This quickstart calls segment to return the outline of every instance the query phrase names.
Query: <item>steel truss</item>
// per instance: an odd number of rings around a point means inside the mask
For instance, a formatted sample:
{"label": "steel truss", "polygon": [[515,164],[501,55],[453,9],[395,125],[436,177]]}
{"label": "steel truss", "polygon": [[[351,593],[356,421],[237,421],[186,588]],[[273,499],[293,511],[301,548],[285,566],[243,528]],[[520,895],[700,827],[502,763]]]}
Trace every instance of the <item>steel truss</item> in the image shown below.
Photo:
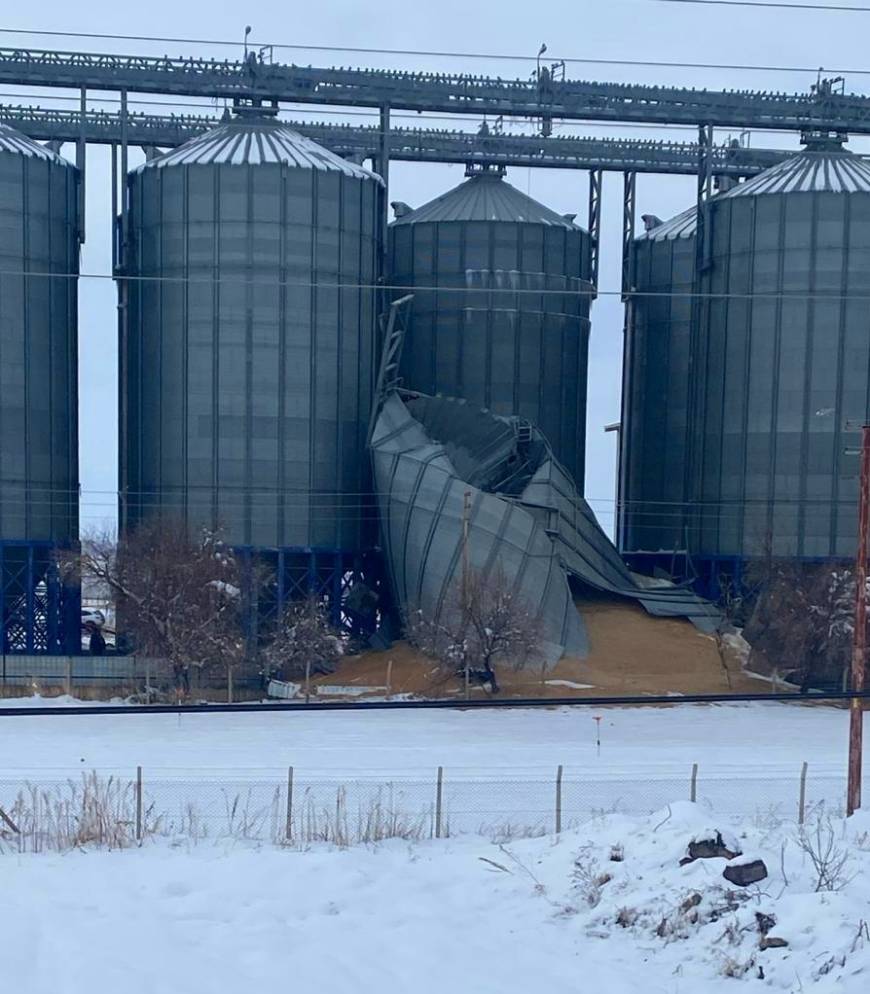
{"label": "steel truss", "polygon": [[461,73],[437,73],[287,65],[262,61],[252,54],[243,61],[55,51],[24,48],[1,48],[0,53],[0,80],[3,84],[172,94],[215,98],[256,97],[294,103],[401,109],[428,113],[465,113],[516,116],[541,120],[546,130],[554,119],[704,125],[720,127],[789,130],[820,128],[856,133],[870,133],[870,97],[837,92],[821,84],[807,93],[737,90],[729,91],[564,79],[540,68],[527,79],[505,79]]}
{"label": "steel truss", "polygon": [[[379,556],[374,552],[355,553],[336,549],[306,548],[263,548],[244,546],[234,549],[239,559],[246,599],[245,612],[245,626],[249,638],[254,644],[272,632],[278,620],[292,602],[313,599],[326,608],[330,621],[335,628],[352,636],[368,636],[375,630],[378,615],[374,612],[367,618],[354,607],[354,587],[361,583],[378,595],[378,613],[385,609],[382,569]],[[265,578],[256,576],[257,571],[265,571]]]}
{"label": "steel truss", "polygon": [[49,542],[1,541],[0,546],[0,638],[3,653],[50,654],[78,654],[81,649],[81,596],[79,588],[61,583],[56,562],[56,546]]}
{"label": "steel truss", "polygon": [[[289,126],[342,156],[356,160],[415,161],[454,163],[484,162],[505,165],[643,173],[697,174],[698,167],[698,146],[694,143],[563,136],[546,138],[528,134],[476,134],[471,132],[417,128],[390,127],[386,144],[380,127],[289,121]],[[0,104],[0,121],[38,140],[57,143],[78,142],[120,145],[124,137],[131,146],[174,148],[220,124],[219,117],[196,115],[155,115],[137,112],[126,115],[126,128],[119,112],[66,110]],[[708,155],[714,175],[741,178],[753,176],[783,160],[790,153],[774,149],[748,149],[725,144],[712,146]]]}

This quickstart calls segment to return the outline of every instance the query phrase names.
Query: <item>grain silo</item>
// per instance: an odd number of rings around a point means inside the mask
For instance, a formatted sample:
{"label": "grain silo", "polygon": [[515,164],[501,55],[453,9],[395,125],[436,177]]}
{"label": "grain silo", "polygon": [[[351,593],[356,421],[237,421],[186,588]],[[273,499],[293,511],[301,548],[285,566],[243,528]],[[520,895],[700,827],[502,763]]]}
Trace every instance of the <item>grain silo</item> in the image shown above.
{"label": "grain silo", "polygon": [[77,652],[81,641],[76,593],[59,585],[53,550],[76,542],[78,535],[77,345],[77,276],[79,269],[78,172],[67,160],[6,126],[0,125],[0,558],[3,652]]}
{"label": "grain silo", "polygon": [[264,108],[252,108],[167,154],[148,160],[128,178],[128,228],[124,260],[129,312],[122,342],[121,521],[128,528],[150,512],[180,516],[192,524],[222,529],[227,541],[238,548],[277,551],[289,564],[277,584],[321,584],[320,571],[364,548],[366,516],[363,506],[369,469],[365,445],[375,366],[375,315],[383,186],[379,178],[292,131]]}
{"label": "grain silo", "polygon": [[[687,371],[689,396],[686,434],[681,446],[678,429],[666,441],[674,449],[663,456],[674,468],[682,464],[687,514],[683,525],[686,545],[702,577],[737,569],[745,559],[769,554],[812,560],[853,556],[856,530],[857,462],[843,451],[850,445],[844,422],[867,419],[870,381],[870,321],[865,300],[870,286],[870,165],[831,140],[823,140],[710,202],[710,250],[696,287],[700,292],[693,319]],[[629,523],[623,535],[624,552],[657,554],[655,533],[643,534],[644,495],[651,475],[652,463],[628,437],[622,495]],[[628,374],[629,398],[638,397],[637,381],[643,380],[664,399],[662,363],[642,364],[643,350],[635,349]],[[669,339],[685,337],[684,319],[661,327]],[[675,291],[685,287],[686,262],[672,281]],[[636,299],[635,312],[659,308]]]}
{"label": "grain silo", "polygon": [[623,411],[621,442],[621,470],[620,545],[624,551],[641,552],[682,549],[686,540],[684,509],[686,439],[689,395],[689,363],[696,246],[696,211],[695,207],[666,222],[645,214],[646,231],[633,243],[632,282],[639,295],[632,301],[625,354]]}
{"label": "grain silo", "polygon": [[534,423],[543,433],[582,491],[584,470],[587,359],[591,295],[589,234],[568,216],[561,216],[512,187],[503,177],[503,169],[469,169],[468,178],[457,187],[414,211],[399,205],[389,236],[389,281],[394,287],[413,288],[414,295],[402,360],[403,384],[414,390],[466,399],[499,415],[515,415]]}

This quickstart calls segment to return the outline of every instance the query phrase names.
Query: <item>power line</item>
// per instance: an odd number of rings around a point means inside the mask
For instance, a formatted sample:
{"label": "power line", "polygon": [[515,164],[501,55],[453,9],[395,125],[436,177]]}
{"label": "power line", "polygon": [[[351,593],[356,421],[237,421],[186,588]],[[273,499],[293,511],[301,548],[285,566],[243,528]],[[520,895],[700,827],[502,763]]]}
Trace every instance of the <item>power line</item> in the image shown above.
{"label": "power line", "polygon": [[237,285],[309,289],[389,291],[399,294],[430,292],[440,294],[484,294],[494,298],[521,296],[544,297],[549,296],[574,297],[629,297],[635,300],[641,299],[762,300],[832,301],[870,301],[870,292],[859,293],[819,291],[671,291],[633,290],[595,288],[590,284],[581,289],[562,289],[471,286],[407,285],[321,280],[286,280],[241,276],[205,277],[113,274],[109,273],[58,273],[0,269],[0,276],[33,279],[94,280],[140,284],[153,283],[208,285]]}
{"label": "power line", "polygon": [[[28,488],[41,494],[59,494],[54,500],[59,501],[66,497],[118,497],[123,494],[128,500],[150,502],[155,499],[195,503],[207,501],[217,493],[221,502],[262,498],[278,498],[287,502],[295,500],[302,504],[309,500],[317,500],[319,506],[370,509],[375,498],[392,498],[392,491],[308,490],[221,485],[191,485],[185,488],[141,489],[130,488],[126,490],[68,487],[48,487],[33,483]],[[811,497],[770,495],[770,497],[742,498],[663,500],[642,497],[616,500],[613,496],[601,497],[582,496],[588,504],[602,504],[625,508],[635,506],[672,508],[697,507],[721,508],[766,507],[771,502],[784,506],[811,506],[828,507],[836,505],[854,506],[856,500],[846,497]],[[18,496],[0,496],[0,503],[16,503]],[[366,498],[366,500],[351,500],[324,501],[323,497],[342,498]],[[48,503],[50,497],[34,498]],[[7,481],[0,481],[0,488],[8,486]],[[23,489],[26,485],[19,482],[15,484]]]}
{"label": "power line", "polygon": [[652,2],[677,3],[683,4],[770,8],[779,8],[800,10],[846,12],[870,12],[870,7],[866,6],[829,5],[817,3],[768,2],[768,0],[652,0]]}
{"label": "power line", "polygon": [[[310,45],[294,43],[268,43],[248,41],[249,49],[270,49],[363,55],[404,56],[422,58],[439,58],[517,62],[534,65],[537,59],[533,54],[492,53],[322,45]],[[547,61],[561,63],[583,65],[602,65],[695,70],[720,70],[761,72],[818,73],[819,67],[684,62],[663,60],[659,61],[585,57],[556,57],[548,55]],[[30,35],[38,37],[64,37],[88,39],[180,44],[197,44],[242,47],[241,41],[98,33],[0,28],[0,34]],[[870,74],[870,70],[827,69],[831,72],[848,72],[852,74]]]}

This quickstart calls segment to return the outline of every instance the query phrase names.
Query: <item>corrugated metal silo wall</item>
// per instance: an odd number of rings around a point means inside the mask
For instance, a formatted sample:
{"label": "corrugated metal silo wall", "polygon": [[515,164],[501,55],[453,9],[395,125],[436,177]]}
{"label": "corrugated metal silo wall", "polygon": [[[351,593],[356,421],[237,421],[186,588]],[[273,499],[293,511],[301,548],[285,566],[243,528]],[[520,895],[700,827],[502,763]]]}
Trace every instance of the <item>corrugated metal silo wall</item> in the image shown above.
{"label": "corrugated metal silo wall", "polygon": [[798,555],[806,558],[854,555],[856,525],[857,460],[843,452],[851,440],[842,430],[847,419],[863,420],[867,416],[870,351],[870,317],[866,297],[870,288],[870,194],[819,191],[726,198],[711,204],[713,227],[712,265],[700,288],[712,295],[704,306],[699,326],[695,404],[697,413],[691,434],[689,497],[696,504],[690,544],[702,556]]}
{"label": "corrugated metal silo wall", "polygon": [[686,548],[685,482],[689,392],[689,369],[696,242],[693,236],[658,240],[643,237],[633,244],[633,275],[637,296],[631,300],[625,357],[623,430],[620,475],[620,549],[625,552],[653,552]]}
{"label": "corrugated metal silo wall", "polygon": [[377,236],[382,196],[381,184],[333,172],[268,163],[243,165],[221,164],[145,168],[129,177],[130,245],[129,330],[124,379],[129,426],[121,445],[122,523],[130,525],[152,510],[184,515],[190,522],[222,527],[228,541],[237,545],[355,550],[360,548],[367,515],[362,507],[369,474],[365,443],[374,377],[376,284],[379,254]]}
{"label": "corrugated metal silo wall", "polygon": [[77,279],[79,260],[77,205],[78,172],[71,166],[51,158],[0,150],[0,541],[69,543],[78,537],[77,357]]}
{"label": "corrugated metal silo wall", "polygon": [[[391,226],[389,241],[389,282],[395,286],[416,288],[402,362],[403,385],[422,392],[464,398],[499,415],[518,415],[538,425],[582,491],[584,470],[590,292],[588,235],[584,230],[507,222],[458,221],[424,222]],[[443,288],[440,293],[426,287]]]}

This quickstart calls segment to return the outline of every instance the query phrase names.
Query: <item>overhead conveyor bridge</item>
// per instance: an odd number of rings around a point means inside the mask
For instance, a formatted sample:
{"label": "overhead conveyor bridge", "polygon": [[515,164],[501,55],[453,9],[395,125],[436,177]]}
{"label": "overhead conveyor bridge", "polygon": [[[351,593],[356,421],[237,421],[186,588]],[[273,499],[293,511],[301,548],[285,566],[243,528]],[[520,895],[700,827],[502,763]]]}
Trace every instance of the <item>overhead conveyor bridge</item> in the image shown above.
{"label": "overhead conveyor bridge", "polygon": [[835,92],[825,85],[804,93],[740,90],[719,90],[555,78],[551,71],[541,68],[528,79],[509,79],[461,73],[434,73],[372,69],[301,66],[261,61],[252,55],[243,61],[60,51],[0,47],[0,81],[4,84],[220,98],[254,97],[291,103],[400,109],[428,113],[454,113],[559,120],[600,121],[796,131],[823,128],[858,134],[870,134],[870,96]]}

